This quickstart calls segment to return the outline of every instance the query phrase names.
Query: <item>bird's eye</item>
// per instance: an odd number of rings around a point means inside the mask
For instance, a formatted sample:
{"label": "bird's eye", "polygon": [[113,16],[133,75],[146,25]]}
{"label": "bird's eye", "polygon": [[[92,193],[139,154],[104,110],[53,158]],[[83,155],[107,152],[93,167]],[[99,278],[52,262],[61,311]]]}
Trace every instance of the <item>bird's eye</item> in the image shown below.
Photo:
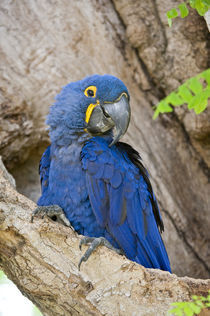
{"label": "bird's eye", "polygon": [[88,97],[93,97],[93,99],[96,95],[97,88],[94,86],[90,86],[86,88],[84,92],[84,94]]}
{"label": "bird's eye", "polygon": [[94,91],[90,89],[89,90],[88,88],[87,93],[89,97],[93,97],[94,95]]}

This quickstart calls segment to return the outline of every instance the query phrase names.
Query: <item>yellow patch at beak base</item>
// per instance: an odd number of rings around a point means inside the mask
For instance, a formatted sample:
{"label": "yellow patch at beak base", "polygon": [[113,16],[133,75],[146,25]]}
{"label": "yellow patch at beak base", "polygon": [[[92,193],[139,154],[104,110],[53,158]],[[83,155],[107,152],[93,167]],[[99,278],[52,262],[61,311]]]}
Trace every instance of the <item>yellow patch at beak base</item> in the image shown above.
{"label": "yellow patch at beak base", "polygon": [[88,123],[90,119],[92,112],[95,107],[100,104],[99,100],[98,99],[96,104],[90,104],[87,109],[86,111],[86,115],[85,119],[86,123]]}

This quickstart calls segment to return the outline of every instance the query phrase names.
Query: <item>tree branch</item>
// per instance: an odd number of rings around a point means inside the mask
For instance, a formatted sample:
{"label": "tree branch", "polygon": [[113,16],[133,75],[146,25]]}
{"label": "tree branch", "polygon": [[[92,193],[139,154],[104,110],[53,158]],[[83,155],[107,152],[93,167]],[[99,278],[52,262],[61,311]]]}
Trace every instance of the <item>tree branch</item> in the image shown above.
{"label": "tree branch", "polygon": [[192,294],[205,294],[210,286],[210,280],[197,280],[185,277],[181,278],[167,272],[145,268],[126,259],[103,247],[96,251],[89,259],[87,263],[83,264],[80,271],[78,271],[78,264],[81,253],[78,246],[81,237],[70,229],[47,219],[35,219],[34,223],[30,223],[32,211],[36,206],[33,202],[18,193],[5,177],[5,172],[1,167],[0,175],[0,265],[9,278],[16,284],[23,294],[38,306],[44,315],[142,315],[146,313],[150,315],[163,315],[169,308],[170,303],[179,300],[189,300]]}

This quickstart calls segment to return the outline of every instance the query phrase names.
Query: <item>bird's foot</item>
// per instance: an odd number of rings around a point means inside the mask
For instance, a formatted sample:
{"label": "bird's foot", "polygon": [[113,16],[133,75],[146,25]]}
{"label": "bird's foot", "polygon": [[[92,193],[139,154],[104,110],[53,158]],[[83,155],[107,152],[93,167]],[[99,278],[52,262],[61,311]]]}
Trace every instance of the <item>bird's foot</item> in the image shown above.
{"label": "bird's foot", "polygon": [[64,225],[72,228],[70,221],[67,218],[62,208],[57,205],[50,205],[48,206],[39,206],[34,210],[31,218],[31,222],[33,222],[34,218],[38,216],[39,216],[43,219],[46,215],[47,216],[52,219],[52,220],[60,223]]}
{"label": "bird's foot", "polygon": [[98,247],[102,245],[105,246],[110,249],[113,250],[119,254],[123,255],[124,254],[123,251],[112,246],[108,240],[103,237],[97,237],[99,238],[93,237],[86,237],[86,236],[81,239],[79,246],[80,250],[82,249],[82,245],[85,245],[90,244],[89,248],[87,249],[85,253],[81,258],[78,265],[78,266],[79,271],[82,263],[82,262],[86,262],[94,250],[98,248]]}

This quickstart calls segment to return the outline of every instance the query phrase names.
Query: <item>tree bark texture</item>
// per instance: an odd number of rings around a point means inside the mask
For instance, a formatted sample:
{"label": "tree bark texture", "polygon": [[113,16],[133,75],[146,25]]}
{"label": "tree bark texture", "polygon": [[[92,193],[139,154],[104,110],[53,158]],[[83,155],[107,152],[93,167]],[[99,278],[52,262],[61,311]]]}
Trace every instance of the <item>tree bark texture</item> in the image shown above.
{"label": "tree bark texture", "polygon": [[[209,199],[209,170],[210,158],[209,149],[210,145],[209,108],[198,116],[184,108],[176,109],[173,114],[164,115],[155,121],[152,120],[153,105],[187,79],[209,67],[208,62],[208,47],[207,43],[208,29],[204,19],[191,10],[189,16],[184,19],[178,18],[173,22],[173,27],[169,29],[165,14],[167,10],[177,6],[177,1],[155,0],[144,1],[130,0],[84,0],[76,1],[34,0],[10,1],[2,0],[0,6],[0,70],[1,74],[0,81],[0,151],[5,163],[17,180],[17,189],[35,201],[39,195],[38,164],[42,151],[49,141],[46,130],[45,117],[54,98],[63,85],[94,73],[110,73],[122,79],[128,87],[131,96],[132,118],[128,132],[124,139],[139,151],[147,168],[149,169],[153,186],[158,199],[165,224],[165,231],[163,235],[174,272],[180,276],[188,275],[197,278],[208,278],[210,266],[209,233],[210,216],[208,211]],[[51,246],[57,238],[63,240],[69,230],[46,222],[37,221],[34,225],[39,232],[33,234],[33,241],[42,248]],[[65,273],[53,275],[57,268],[56,258],[60,260],[59,248],[55,248],[58,255],[49,264],[51,268],[46,268],[53,284],[54,277],[60,285],[68,282],[63,279]],[[24,209],[16,208],[10,213],[17,217],[18,224],[25,218],[28,224],[21,223],[21,227],[32,227],[29,221],[31,204]],[[67,257],[71,256],[71,233],[69,237],[69,248],[63,243]],[[21,247],[23,238],[23,250],[27,243],[25,237],[19,237],[16,247]],[[22,236],[18,228],[7,232],[13,236]],[[38,251],[35,260],[42,276],[42,264],[38,261]],[[18,271],[15,277],[6,269],[11,277],[18,283]],[[6,248],[5,252],[12,256],[11,249]],[[110,258],[107,251],[100,249],[100,254],[105,253]],[[149,276],[151,272],[138,268]],[[175,282],[180,282],[173,276],[168,276]],[[85,268],[85,272],[92,265],[88,263]],[[123,260],[113,255],[114,260]],[[128,262],[128,267],[136,266]],[[38,294],[36,285],[33,290]]]}
{"label": "tree bark texture", "polygon": [[166,315],[167,310],[170,309],[170,303],[177,301],[189,300],[193,294],[206,295],[210,284],[210,280],[202,280],[185,277],[178,277],[174,274],[152,269],[147,269],[103,247],[97,250],[81,267],[81,271],[78,270],[78,263],[82,253],[79,249],[79,242],[81,237],[69,228],[46,219],[35,219],[34,223],[30,223],[32,211],[35,207],[34,203],[18,193],[5,177],[6,171],[0,165],[0,194],[1,198],[0,207],[0,266],[8,276],[28,298],[38,306],[44,315],[108,315],[113,316],[122,315]]}

